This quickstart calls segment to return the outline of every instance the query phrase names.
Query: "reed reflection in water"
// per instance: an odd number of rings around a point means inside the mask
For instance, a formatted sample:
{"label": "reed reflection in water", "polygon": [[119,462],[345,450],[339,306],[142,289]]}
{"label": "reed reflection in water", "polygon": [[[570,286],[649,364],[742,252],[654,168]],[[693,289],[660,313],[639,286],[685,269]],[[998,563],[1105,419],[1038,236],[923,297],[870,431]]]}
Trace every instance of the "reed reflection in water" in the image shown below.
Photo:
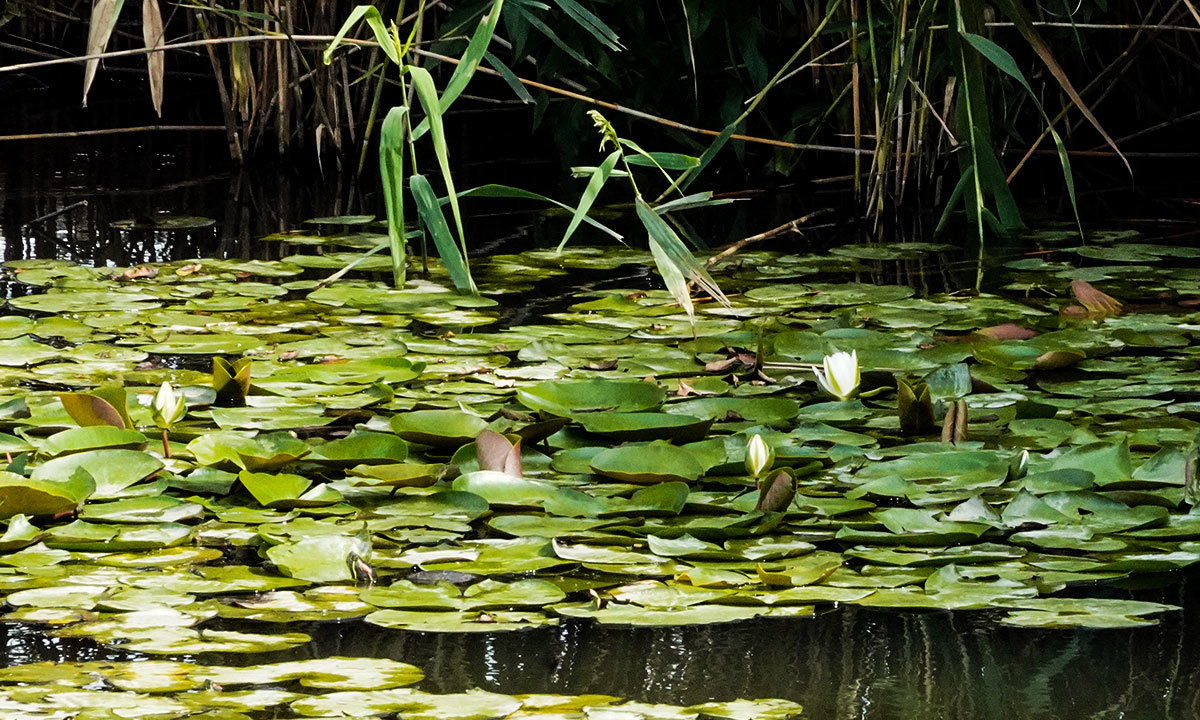
{"label": "reed reflection in water", "polygon": [[999,614],[895,611],[845,607],[805,619],[768,619],[729,625],[676,628],[612,629],[572,622],[561,627],[494,635],[449,635],[380,630],[367,625],[314,626],[315,643],[307,649],[319,655],[383,655],[415,664],[426,670],[425,690],[452,692],[474,687],[505,693],[602,693],[651,702],[690,704],[711,700],[780,697],[803,703],[806,717],[817,720],[972,719],[1036,720],[1200,717],[1200,646],[1187,640],[1200,632],[1200,598],[1193,597],[1200,575],[1138,598],[1185,605],[1185,611],[1162,616],[1158,626],[1123,630],[1047,630],[1009,627],[996,623]]}

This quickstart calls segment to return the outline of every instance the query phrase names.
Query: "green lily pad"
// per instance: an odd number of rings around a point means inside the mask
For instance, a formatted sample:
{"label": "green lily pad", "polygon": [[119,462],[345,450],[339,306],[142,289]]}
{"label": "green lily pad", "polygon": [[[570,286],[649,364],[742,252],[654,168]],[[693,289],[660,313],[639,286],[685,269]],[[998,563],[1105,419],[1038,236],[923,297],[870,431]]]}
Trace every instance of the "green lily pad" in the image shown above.
{"label": "green lily pad", "polygon": [[125,430],[110,426],[90,426],[64,430],[45,439],[41,444],[41,451],[51,457],[77,452],[107,448],[141,448],[147,444],[146,436],[134,430]]}
{"label": "green lily pad", "polygon": [[493,633],[513,631],[526,631],[536,628],[556,625],[558,621],[539,612],[496,612],[480,611],[458,612],[438,612],[388,609],[374,612],[365,618],[366,622],[383,627],[405,629],[422,632],[471,633]]}
{"label": "green lily pad", "polygon": [[191,539],[193,531],[191,527],[177,523],[161,522],[150,524],[100,524],[77,520],[69,524],[51,529],[44,540],[47,546],[53,548],[87,551],[123,551],[148,550],[172,547],[185,543]]}
{"label": "green lily pad", "polygon": [[0,365],[7,367],[23,367],[58,358],[65,354],[59,350],[36,341],[28,335],[18,337],[6,338],[0,342]]}
{"label": "green lily pad", "polygon": [[400,463],[408,457],[408,447],[404,441],[390,434],[358,431],[351,434],[344,438],[315,447],[312,453],[306,457],[308,461],[336,467],[348,467],[361,464],[370,465],[379,465],[389,463]]}
{"label": "green lily pad", "polygon": [[578,415],[576,419],[584,429],[591,433],[620,442],[639,440],[655,440],[660,439],[678,442],[694,442],[704,438],[712,423],[712,419],[702,419],[674,413],[636,413],[597,412]]}
{"label": "green lily pad", "polygon": [[307,455],[311,450],[308,444],[285,432],[268,433],[254,437],[232,432],[211,432],[200,436],[189,442],[187,448],[201,464],[237,467],[251,472],[276,470]]}
{"label": "green lily pad", "polygon": [[402,357],[376,357],[372,358],[341,360],[289,367],[272,375],[272,380],[279,382],[307,382],[331,385],[372,385],[378,383],[396,384],[409,382],[420,376],[425,367],[423,362],[414,362]]}
{"label": "green lily pad", "polygon": [[266,550],[267,557],[287,576],[307,581],[325,583],[347,582],[353,579],[348,558],[360,546],[360,542],[353,536],[341,535],[327,535],[319,537],[307,538],[294,543],[288,543],[274,546]]}
{"label": "green lily pad", "polygon": [[562,616],[580,619],[590,619],[602,624],[638,627],[651,627],[693,625],[709,625],[746,620],[768,613],[765,607],[702,604],[684,608],[652,609],[633,604],[609,603],[598,609],[591,603],[553,605],[552,610]]}
{"label": "green lily pad", "polygon": [[515,477],[502,472],[490,471],[475,471],[454,479],[452,486],[454,490],[478,495],[493,506],[525,508],[541,508],[552,514],[567,516],[594,516],[604,508],[601,502],[577,490],[557,487],[548,483]]}
{"label": "green lily pad", "polygon": [[474,440],[487,426],[487,422],[479,417],[465,412],[454,410],[417,410],[398,414],[392,417],[390,424],[393,431],[402,438],[409,441],[439,448],[457,448]]}
{"label": "green lily pad", "polygon": [[562,417],[574,416],[580,413],[604,410],[631,413],[658,408],[665,396],[665,390],[653,383],[630,381],[615,381],[595,379],[580,381],[549,381],[525,388],[518,388],[517,400],[527,408]]}
{"label": "green lily pad", "polygon": [[440,464],[396,463],[395,464],[361,465],[350,468],[348,480],[353,485],[372,485],[402,487],[428,487],[449,475],[452,466]]}
{"label": "green lily pad", "polygon": [[280,507],[298,499],[312,485],[312,480],[299,475],[284,473],[254,473],[244,470],[238,475],[238,480],[254,497],[261,505],[269,507]]}
{"label": "green lily pad", "polygon": [[415,684],[425,677],[420,669],[410,664],[384,658],[356,657],[325,657],[321,658],[242,667],[204,666],[191,666],[191,676],[226,686],[283,684],[294,681],[305,687],[332,690],[379,690]]}
{"label": "green lily pad", "polygon": [[163,462],[150,454],[137,450],[115,449],[103,449],[80,452],[55,458],[33,469],[31,478],[37,480],[51,480],[72,476],[76,470],[82,468],[92,477],[96,485],[95,496],[101,498],[113,497],[130,486],[163,469]]}
{"label": "green lily pad", "polygon": [[8,301],[13,307],[24,310],[51,313],[117,312],[128,311],[142,313],[151,311],[161,306],[156,297],[152,295],[129,292],[115,292],[106,290],[88,291],[75,290],[68,292],[49,292],[42,294],[13,298]]}
{"label": "green lily pad", "polygon": [[240,354],[265,346],[264,341],[257,337],[246,335],[208,333],[177,334],[167,340],[138,346],[145,352],[170,355],[193,355]]}
{"label": "green lily pad", "polygon": [[675,403],[667,406],[668,412],[714,420],[718,422],[735,421],[748,421],[761,424],[772,425],[779,424],[795,418],[800,411],[799,404],[793,400],[782,398],[758,398],[709,397]]}
{"label": "green lily pad", "polygon": [[139,497],[100,503],[89,502],[79,514],[80,518],[87,521],[115,523],[175,523],[200,520],[204,514],[204,507],[168,496]]}
{"label": "green lily pad", "polygon": [[696,481],[705,470],[692,452],[663,441],[656,441],[651,443],[627,445],[602,451],[591,458],[591,468],[595,473],[621,481],[643,484],[683,481]]}
{"label": "green lily pad", "polygon": [[83,501],[95,491],[95,481],[85,472],[75,472],[67,479],[48,480],[27,478],[12,472],[0,471],[0,518],[10,518],[17,515],[37,516],[52,515],[74,511]]}

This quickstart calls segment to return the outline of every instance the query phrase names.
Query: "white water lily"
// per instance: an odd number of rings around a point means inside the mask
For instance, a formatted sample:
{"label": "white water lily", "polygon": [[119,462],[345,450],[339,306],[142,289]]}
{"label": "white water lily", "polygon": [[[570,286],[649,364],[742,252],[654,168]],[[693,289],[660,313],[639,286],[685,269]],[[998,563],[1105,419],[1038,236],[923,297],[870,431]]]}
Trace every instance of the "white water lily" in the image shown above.
{"label": "white water lily", "polygon": [[170,384],[165,380],[153,399],[152,416],[155,424],[164,429],[168,429],[186,414],[186,405],[182,393],[176,394]]}
{"label": "white water lily", "polygon": [[758,479],[770,469],[774,463],[775,457],[774,451],[763,439],[761,435],[756,434],[751,436],[747,446],[745,461],[746,470],[752,478]]}
{"label": "white water lily", "polygon": [[824,371],[814,367],[816,378],[820,387],[830,394],[836,396],[839,400],[846,401],[854,395],[861,381],[861,373],[855,350],[849,353],[839,352],[825,356],[823,360]]}

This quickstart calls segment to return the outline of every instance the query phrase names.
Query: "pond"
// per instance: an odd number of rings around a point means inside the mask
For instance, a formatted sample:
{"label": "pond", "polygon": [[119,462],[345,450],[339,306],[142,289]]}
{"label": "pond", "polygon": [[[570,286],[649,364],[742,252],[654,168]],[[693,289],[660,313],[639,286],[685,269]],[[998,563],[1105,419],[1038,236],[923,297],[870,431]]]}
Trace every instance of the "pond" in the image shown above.
{"label": "pond", "polygon": [[[649,253],[633,246],[546,248],[561,218],[534,213],[475,220],[488,250],[471,264],[483,296],[456,295],[437,263],[415,260],[405,290],[387,286],[388,260],[371,256],[337,282],[324,280],[378,242],[374,219],[346,217],[345,189],[210,173],[185,146],[149,152],[144,193],[108,192],[131,174],[15,172],[29,163],[5,166],[3,231],[7,306],[0,320],[0,516],[0,591],[6,596],[0,704],[21,717],[317,717],[810,718],[1193,717],[1200,711],[1200,656],[1194,648],[1200,532],[1193,485],[1200,377],[1195,350],[1200,251],[1151,230],[1039,228],[992,257],[984,294],[967,291],[975,269],[956,247],[935,243],[852,244],[794,252],[750,248],[710,266],[729,303],[697,302],[694,323],[659,285]],[[255,187],[253,202],[229,187]]]}

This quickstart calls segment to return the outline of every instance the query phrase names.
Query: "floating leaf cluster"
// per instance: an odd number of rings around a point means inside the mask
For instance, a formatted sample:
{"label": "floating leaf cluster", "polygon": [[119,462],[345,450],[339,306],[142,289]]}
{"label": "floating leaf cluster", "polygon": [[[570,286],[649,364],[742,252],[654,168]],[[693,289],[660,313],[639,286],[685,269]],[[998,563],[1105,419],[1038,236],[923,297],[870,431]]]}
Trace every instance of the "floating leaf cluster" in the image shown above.
{"label": "floating leaf cluster", "polygon": [[138,716],[160,719],[247,720],[268,713],[290,712],[289,717],[351,717],[368,719],[399,716],[411,720],[477,720],[484,718],[587,720],[791,720],[800,716],[801,705],[778,699],[705,703],[689,707],[623,701],[616,697],[598,694],[573,696],[548,694],[505,695],[478,690],[456,693],[430,693],[409,687],[425,677],[419,668],[402,662],[376,658],[331,657],[318,659],[235,667],[204,665],[176,661],[45,663],[18,665],[0,669],[0,703],[9,715],[30,718],[90,718],[104,720]]}
{"label": "floating leaf cluster", "polygon": [[[1200,272],[1072,266],[1055,260],[1015,261],[1006,294],[920,297],[908,286],[814,281],[815,274],[866,272],[874,256],[745,254],[718,273],[732,307],[697,304],[695,325],[666,292],[613,289],[581,294],[541,320],[505,327],[505,295],[569,271],[647,260],[643,253],[580,250],[497,257],[478,263],[477,279],[501,298],[460,296],[433,278],[396,290],[368,278],[323,285],[304,273],[307,255],[276,261],[203,260],[159,265],[144,274],[44,260],[8,263],[17,280],[44,290],[15,298],[0,324],[0,445],[10,461],[0,476],[0,582],[9,618],[155,655],[282,650],[309,641],[298,622],[361,619],[380,626],[430,632],[501,632],[582,620],[628,625],[708,624],[757,617],[800,618],[842,602],[876,607],[1002,611],[1002,622],[1039,627],[1136,626],[1173,607],[1110,596],[1109,583],[1137,574],[1169,572],[1200,561],[1200,515],[1192,512],[1197,407],[1196,318],[1185,299],[1200,292]],[[854,357],[856,397],[831,401],[813,375],[836,352]],[[81,426],[62,398],[109,397],[123,386],[125,419]],[[1071,311],[1070,284],[1085,277],[1128,301],[1115,312]],[[1133,287],[1156,296],[1154,307],[1138,308]],[[935,426],[949,413],[953,432],[943,443]]]}

